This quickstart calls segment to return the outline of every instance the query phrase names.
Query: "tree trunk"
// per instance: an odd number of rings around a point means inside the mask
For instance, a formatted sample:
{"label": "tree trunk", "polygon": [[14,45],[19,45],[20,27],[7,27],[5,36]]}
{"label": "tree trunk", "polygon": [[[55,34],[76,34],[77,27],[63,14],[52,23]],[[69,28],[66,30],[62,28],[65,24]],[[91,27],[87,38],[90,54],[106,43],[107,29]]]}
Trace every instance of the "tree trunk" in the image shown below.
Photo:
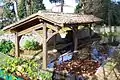
{"label": "tree trunk", "polygon": [[64,0],[61,0],[61,12],[63,12]]}
{"label": "tree trunk", "polygon": [[111,34],[112,32],[111,19],[111,10],[110,3],[108,3],[108,25],[110,32],[109,39],[107,40],[111,43],[112,42],[112,38]]}

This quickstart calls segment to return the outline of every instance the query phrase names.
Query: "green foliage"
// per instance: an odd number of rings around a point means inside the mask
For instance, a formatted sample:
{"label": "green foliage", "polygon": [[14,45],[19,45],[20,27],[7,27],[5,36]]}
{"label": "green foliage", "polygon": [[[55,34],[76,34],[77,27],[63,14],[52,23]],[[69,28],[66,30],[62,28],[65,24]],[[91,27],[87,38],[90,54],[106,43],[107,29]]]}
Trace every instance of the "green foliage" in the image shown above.
{"label": "green foliage", "polygon": [[3,27],[3,22],[0,22],[0,29],[4,28]]}
{"label": "green foliage", "polygon": [[76,6],[75,13],[81,13],[82,11],[80,3]]}
{"label": "green foliage", "polygon": [[24,49],[29,50],[36,50],[40,48],[38,47],[40,47],[38,42],[33,40],[29,41],[31,40],[26,40],[24,45],[23,46]]}
{"label": "green foliage", "polygon": [[31,80],[36,80],[38,77],[38,73],[37,75],[38,71],[38,65],[35,61],[31,60],[25,60],[17,58],[11,59],[9,59],[9,58],[5,60],[6,63],[1,65],[0,67],[2,67],[0,68],[4,70],[6,74],[10,73],[11,74],[17,74],[15,75],[23,77],[23,75],[26,76],[24,75],[28,76]]}
{"label": "green foliage", "polygon": [[13,47],[14,49],[14,46],[13,42],[9,41],[7,41],[3,39],[2,41],[1,39],[0,46],[0,52],[6,54],[8,54]]}
{"label": "green foliage", "polygon": [[26,60],[19,58],[7,58],[3,61],[6,63],[0,65],[0,67],[3,71],[4,69],[4,74],[15,74],[16,75],[24,78],[24,76],[26,76],[30,78],[32,80],[36,80],[40,78],[42,78],[42,80],[52,80],[52,73],[40,70],[39,71],[39,67],[37,63],[33,60]]}
{"label": "green foliage", "polygon": [[18,14],[20,19],[25,18],[27,15],[26,4],[26,0],[21,0],[21,2],[18,6]]}
{"label": "green foliage", "polygon": [[45,7],[43,3],[43,0],[33,0],[33,12],[31,13],[35,13],[39,11],[40,10],[45,10]]}
{"label": "green foliage", "polygon": [[[14,4],[10,2],[4,2],[6,3],[3,7],[3,16],[6,20],[7,19],[9,20],[5,23],[3,23],[7,25],[12,23],[16,21],[15,13],[14,10],[13,6]],[[10,8],[11,8],[11,9],[10,10]]]}
{"label": "green foliage", "polygon": [[41,70],[40,74],[40,78],[41,76],[42,80],[52,80],[52,73],[48,72],[42,72]]}
{"label": "green foliage", "polygon": [[4,31],[0,30],[0,36],[4,34]]}
{"label": "green foliage", "polygon": [[30,15],[39,11],[40,10],[45,10],[45,7],[43,3],[43,0],[31,0],[29,1],[25,0],[21,0],[20,4],[18,6],[18,10],[19,18],[21,19],[26,17]]}
{"label": "green foliage", "polygon": [[119,3],[115,3],[113,2],[109,5],[111,5],[110,10],[111,11],[110,16],[111,25],[118,26],[120,25],[120,4]]}
{"label": "green foliage", "polygon": [[81,0],[81,5],[78,4],[76,7],[76,8],[75,12],[78,13],[91,14],[103,19],[106,24],[113,25],[120,25],[120,4],[118,3],[113,2],[110,0]]}

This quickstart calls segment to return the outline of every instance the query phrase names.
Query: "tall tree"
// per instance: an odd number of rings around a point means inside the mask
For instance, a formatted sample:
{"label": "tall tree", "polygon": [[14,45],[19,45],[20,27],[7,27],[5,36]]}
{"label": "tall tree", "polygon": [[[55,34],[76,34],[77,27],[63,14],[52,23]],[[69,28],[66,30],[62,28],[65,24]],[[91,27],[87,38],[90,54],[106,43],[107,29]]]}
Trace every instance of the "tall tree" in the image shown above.
{"label": "tall tree", "polygon": [[45,10],[45,7],[43,3],[43,0],[21,0],[18,8],[19,12],[18,10],[19,16],[21,19],[26,17],[30,15],[39,11],[40,10]]}
{"label": "tall tree", "polygon": [[81,12],[85,14],[91,14],[103,19],[104,20],[106,24],[113,25],[118,25],[120,20],[119,15],[120,17],[120,10],[118,9],[120,9],[119,5],[119,1],[118,3],[113,2],[110,0],[81,0],[81,4],[80,2],[76,7],[75,13],[76,12],[77,13],[81,13]]}
{"label": "tall tree", "polygon": [[21,0],[20,4],[18,6],[18,11],[19,13],[18,14],[20,19],[25,18],[27,15],[26,4],[26,0]]}
{"label": "tall tree", "polygon": [[4,17],[7,21],[4,22],[4,25],[7,25],[16,21],[16,18],[13,5],[14,5],[14,4],[10,2],[6,2],[6,3],[3,7],[3,19]]}
{"label": "tall tree", "polygon": [[40,10],[45,10],[45,7],[43,3],[43,0],[27,0],[27,14],[30,15],[39,11]]}
{"label": "tall tree", "polygon": [[[76,11],[74,11],[79,13],[84,13],[84,14],[92,14],[103,19],[106,21],[108,19],[107,17],[108,16],[108,5],[110,3],[110,0],[81,0],[76,9]],[[79,6],[80,6],[80,7]],[[79,8],[78,7],[79,7]]]}
{"label": "tall tree", "polygon": [[33,8],[32,13],[35,13],[39,11],[40,10],[45,10],[45,7],[43,3],[43,0],[33,0]]}
{"label": "tall tree", "polygon": [[[112,2],[111,0],[80,0],[82,1],[80,6],[80,3],[76,8],[76,12],[78,13],[91,14],[103,19],[105,23],[106,24],[107,24],[110,30],[110,34],[112,34],[112,27],[110,26],[113,26],[120,25],[120,10],[119,3]],[[111,35],[109,38],[110,43],[112,39],[111,40]]]}

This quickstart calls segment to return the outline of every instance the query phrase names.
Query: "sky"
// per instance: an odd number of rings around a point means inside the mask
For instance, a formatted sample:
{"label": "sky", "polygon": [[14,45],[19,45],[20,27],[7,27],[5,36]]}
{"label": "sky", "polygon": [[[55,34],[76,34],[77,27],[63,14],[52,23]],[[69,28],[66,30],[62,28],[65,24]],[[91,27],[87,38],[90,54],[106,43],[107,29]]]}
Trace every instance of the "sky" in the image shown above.
{"label": "sky", "polygon": [[120,1],[120,0],[116,0],[116,1]]}

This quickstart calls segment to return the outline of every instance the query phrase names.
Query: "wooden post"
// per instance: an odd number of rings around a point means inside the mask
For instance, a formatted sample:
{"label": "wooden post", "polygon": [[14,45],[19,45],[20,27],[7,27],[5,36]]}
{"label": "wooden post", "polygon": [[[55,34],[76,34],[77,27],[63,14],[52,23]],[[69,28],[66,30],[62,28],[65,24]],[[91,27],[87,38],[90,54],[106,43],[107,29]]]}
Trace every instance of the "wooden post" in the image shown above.
{"label": "wooden post", "polygon": [[43,23],[43,69],[47,69],[47,27],[46,23]]}
{"label": "wooden post", "polygon": [[78,43],[78,38],[77,34],[78,36],[77,32],[77,28],[76,28],[74,29],[73,30],[73,36],[74,40],[73,38],[74,42],[74,51],[78,50],[77,49]]}
{"label": "wooden post", "polygon": [[91,28],[92,24],[89,24],[88,28],[89,26],[89,31],[90,41],[92,36],[92,32]]}
{"label": "wooden post", "polygon": [[19,34],[16,32],[15,35],[15,55],[16,57],[20,57],[19,48],[19,41],[21,37],[17,35]]}
{"label": "wooden post", "polygon": [[54,43],[53,44],[55,50],[56,48],[56,35],[54,35]]}

